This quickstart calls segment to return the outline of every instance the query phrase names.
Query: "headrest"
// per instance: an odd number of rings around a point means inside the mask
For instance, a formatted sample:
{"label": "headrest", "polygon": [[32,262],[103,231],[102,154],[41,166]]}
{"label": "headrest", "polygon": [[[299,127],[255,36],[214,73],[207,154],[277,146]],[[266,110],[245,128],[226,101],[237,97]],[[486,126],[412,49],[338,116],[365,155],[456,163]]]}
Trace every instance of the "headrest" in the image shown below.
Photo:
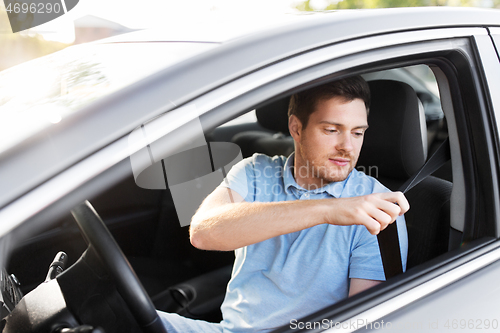
{"label": "headrest", "polygon": [[[426,157],[426,147],[424,137],[426,133],[425,118],[422,122],[423,108],[413,88],[407,84],[401,82],[388,80],[376,80],[368,82],[371,93],[371,105],[368,120],[369,128],[366,132],[363,145],[357,166],[362,171],[366,172],[372,168],[376,167],[378,176],[405,180],[411,176],[424,164]],[[373,176],[373,172],[368,173]]]}
{"label": "headrest", "polygon": [[290,135],[288,127],[288,108],[290,100],[290,97],[285,97],[287,98],[280,99],[264,106],[256,109],[256,114],[259,124],[266,128],[276,132],[280,132],[286,135]]}

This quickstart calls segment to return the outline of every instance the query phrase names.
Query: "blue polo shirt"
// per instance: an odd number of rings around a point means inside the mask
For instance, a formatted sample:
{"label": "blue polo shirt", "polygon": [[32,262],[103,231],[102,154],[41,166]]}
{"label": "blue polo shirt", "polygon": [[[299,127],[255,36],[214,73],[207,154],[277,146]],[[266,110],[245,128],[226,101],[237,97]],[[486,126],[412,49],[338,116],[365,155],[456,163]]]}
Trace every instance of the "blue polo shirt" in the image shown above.
{"label": "blue polo shirt", "polygon": [[[385,278],[376,236],[370,234],[363,225],[337,226],[326,224],[321,225],[273,238],[235,250],[235,261],[232,274],[222,306],[223,321],[219,324],[211,324],[189,320],[184,323],[201,330],[205,323],[204,331],[243,332],[270,331],[335,303],[348,296],[350,278],[356,278],[374,280],[385,280]],[[262,154],[255,154],[234,166],[220,186],[228,187],[240,194],[248,202],[272,202],[351,197],[390,191],[373,178],[354,169],[344,181],[331,183],[321,188],[307,191],[296,183],[292,173],[294,159],[293,154],[288,158],[281,156],[270,157]],[[404,217],[400,216],[397,220],[403,269],[406,268],[408,242]],[[171,321],[179,322],[177,317]]]}
{"label": "blue polo shirt", "polygon": [[[385,280],[385,278],[376,236],[370,234],[363,225],[339,226],[323,224],[308,229],[280,236],[235,250],[235,262],[231,279],[228,285],[226,296],[221,308],[223,315],[222,327],[229,332],[253,332],[264,329],[272,329],[289,323],[291,319],[298,319],[339,301],[347,297],[349,289],[349,278],[355,278],[375,280]],[[389,191],[374,178],[368,176],[354,169],[346,180],[329,184],[321,188],[308,191],[297,184],[292,174],[293,154],[288,158],[281,156],[270,157],[261,154],[254,154],[233,167],[221,185],[228,187],[237,192],[248,202],[271,202],[350,197]],[[408,244],[404,216],[397,219],[401,250],[402,261],[405,269]]]}

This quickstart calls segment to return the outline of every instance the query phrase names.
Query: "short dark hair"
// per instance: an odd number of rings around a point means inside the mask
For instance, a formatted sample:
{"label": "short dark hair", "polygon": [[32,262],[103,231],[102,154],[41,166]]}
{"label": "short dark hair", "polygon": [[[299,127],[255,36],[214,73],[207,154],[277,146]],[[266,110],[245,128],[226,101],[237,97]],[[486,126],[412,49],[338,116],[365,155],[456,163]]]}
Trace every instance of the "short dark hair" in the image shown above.
{"label": "short dark hair", "polygon": [[288,117],[295,115],[301,122],[304,129],[307,125],[309,117],[315,110],[317,102],[321,100],[337,97],[343,97],[347,103],[359,98],[364,102],[368,115],[370,103],[370,92],[368,84],[362,77],[358,75],[330,82],[292,95],[289,106],[288,113]]}

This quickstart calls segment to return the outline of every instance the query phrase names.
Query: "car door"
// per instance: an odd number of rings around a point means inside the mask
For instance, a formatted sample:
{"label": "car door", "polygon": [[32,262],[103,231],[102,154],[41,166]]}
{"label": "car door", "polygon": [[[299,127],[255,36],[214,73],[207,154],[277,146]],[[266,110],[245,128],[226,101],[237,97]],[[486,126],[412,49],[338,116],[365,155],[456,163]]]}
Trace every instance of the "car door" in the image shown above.
{"label": "car door", "polygon": [[[389,282],[300,320],[308,325],[284,327],[278,331],[290,331],[316,329],[323,330],[333,328],[337,322],[341,329],[351,331],[359,328],[362,318],[364,323],[374,322],[404,307],[400,312],[412,317],[412,312],[404,312],[417,300],[445,287],[476,269],[495,261],[496,255],[482,256],[497,247],[498,199],[497,173],[498,161],[495,115],[490,93],[485,82],[484,60],[495,56],[486,28],[447,28],[442,29],[402,32],[351,40],[302,53],[247,75],[200,97],[165,115],[165,119],[159,119],[146,125],[152,129],[163,127],[160,123],[168,124],[168,119],[181,119],[195,130],[168,134],[162,139],[166,142],[181,142],[198,140],[198,147],[205,146],[210,149],[204,137],[221,123],[257,106],[290,94],[313,84],[345,75],[358,74],[411,65],[425,64],[431,68],[438,82],[442,107],[445,113],[452,155],[453,188],[450,213],[452,238],[448,253],[413,269]],[[219,180],[223,180],[226,165],[220,167]],[[166,157],[173,152],[165,145],[162,152]],[[415,313],[416,322],[423,320]],[[482,50],[477,54],[479,44]],[[468,266],[463,265],[468,262],[473,262]],[[423,325],[433,325],[432,321]],[[486,44],[480,45],[481,39]]]}
{"label": "car door", "polygon": [[[499,273],[499,264],[500,252],[497,242],[491,242],[485,246],[480,245],[488,243],[487,238],[479,238],[456,251],[448,253],[449,263],[440,269],[436,278],[427,281],[397,296],[393,299],[356,315],[337,325],[345,327],[342,331],[372,331],[400,329],[411,332],[455,330],[483,330],[492,331],[498,329],[498,318],[495,310],[498,306],[498,296],[494,282]],[[475,35],[470,38],[471,48],[477,52],[468,65],[470,69],[462,67],[457,70],[469,71],[471,68],[476,77],[468,77],[463,84],[475,91],[478,97],[475,106],[470,106],[467,112],[476,117],[481,118],[486,130],[483,134],[487,139],[490,152],[486,155],[481,155],[477,148],[472,148],[477,157],[482,156],[477,164],[490,164],[492,169],[481,171],[488,178],[480,181],[488,184],[490,196],[495,197],[498,190],[498,179],[495,174],[498,167],[498,111],[500,106],[498,96],[495,92],[500,87],[498,77],[500,66],[498,55],[492,42],[498,37],[494,32],[498,29],[492,28],[491,35],[485,34]],[[498,202],[492,201],[490,206],[491,214],[477,212],[476,225],[471,233],[484,237],[488,222],[492,222],[492,237],[498,232],[498,215],[492,213],[497,210]],[[393,302],[399,302],[396,307]],[[478,136],[479,132],[471,135]],[[463,256],[456,252],[463,252]]]}

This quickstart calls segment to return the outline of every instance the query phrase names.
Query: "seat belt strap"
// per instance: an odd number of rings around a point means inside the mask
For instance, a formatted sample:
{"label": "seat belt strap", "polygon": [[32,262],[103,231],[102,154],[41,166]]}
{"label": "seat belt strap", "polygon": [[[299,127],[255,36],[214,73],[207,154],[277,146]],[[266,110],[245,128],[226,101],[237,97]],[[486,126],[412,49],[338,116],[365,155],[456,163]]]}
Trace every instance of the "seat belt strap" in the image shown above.
{"label": "seat belt strap", "polygon": [[[397,225],[395,222],[389,225],[381,232],[377,236],[383,266],[386,280],[399,274],[403,273],[400,248]],[[408,191],[434,172],[451,159],[451,156],[449,142],[449,138],[447,138],[421,168],[400,187],[399,191],[405,193]]]}
{"label": "seat belt strap", "polygon": [[400,187],[399,191],[405,193],[441,167],[452,158],[451,157],[449,142],[449,138],[446,138],[440,146],[422,167],[409,179]]}

